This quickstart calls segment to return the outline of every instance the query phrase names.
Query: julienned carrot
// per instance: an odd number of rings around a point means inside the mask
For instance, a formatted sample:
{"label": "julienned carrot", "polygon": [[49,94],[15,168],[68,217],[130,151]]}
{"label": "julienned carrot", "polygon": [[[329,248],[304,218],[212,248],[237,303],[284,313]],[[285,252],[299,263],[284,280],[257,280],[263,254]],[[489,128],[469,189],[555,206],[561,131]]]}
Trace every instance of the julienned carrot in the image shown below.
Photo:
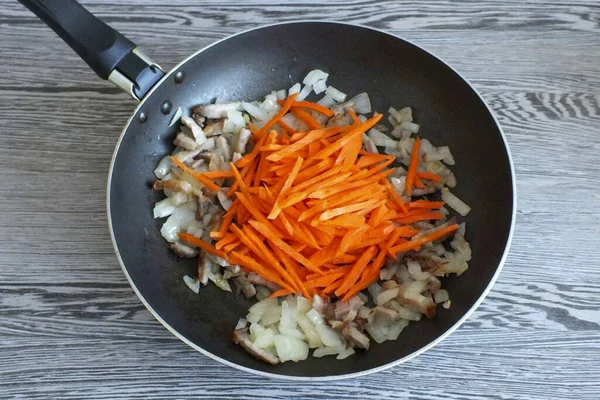
{"label": "julienned carrot", "polygon": [[420,248],[423,244],[431,242],[443,237],[448,234],[457,230],[459,225],[453,224],[441,230],[435,232],[431,234],[420,237],[422,238],[417,239],[395,246],[390,249],[392,253],[396,254],[400,252],[405,252],[411,250],[416,250]]}
{"label": "julienned carrot", "polygon": [[412,151],[407,174],[406,178],[405,189],[406,194],[409,196],[411,195],[413,186],[414,186],[417,170],[419,158],[420,144],[420,139],[418,136],[415,140]]}
{"label": "julienned carrot", "polygon": [[438,209],[444,206],[446,204],[442,201],[436,202],[437,201],[418,200],[417,201],[413,201],[408,204],[408,207],[412,209],[422,208],[427,209]]}
{"label": "julienned carrot", "polygon": [[180,239],[194,245],[207,252],[215,255],[224,259],[227,259],[227,255],[221,251],[216,249],[213,245],[206,242],[199,238],[187,233],[179,232],[178,235]]}
{"label": "julienned carrot", "polygon": [[316,120],[308,113],[300,109],[296,108],[292,108],[290,111],[310,128],[313,129],[319,129],[322,127],[320,123]]}
{"label": "julienned carrot", "polygon": [[[292,104],[292,108],[306,108],[314,110],[328,117],[332,117],[334,114],[334,112],[328,108],[317,103],[306,101],[294,101]],[[279,105],[284,105],[284,100],[278,100]]]}
{"label": "julienned carrot", "polygon": [[190,175],[197,180],[207,188],[212,191],[221,191],[222,189],[208,178],[207,178],[201,173],[194,171],[174,156],[170,158],[174,164],[181,169],[186,173]]}
{"label": "julienned carrot", "polygon": [[262,127],[257,131],[255,139],[259,139],[263,136],[289,111],[293,103],[295,98],[297,97],[298,93],[294,93],[289,96],[288,97],[279,112],[269,121]]}
{"label": "julienned carrot", "polygon": [[[409,224],[419,221],[444,218],[439,211],[444,202],[418,200],[406,203],[387,179],[395,171],[388,166],[396,159],[392,156],[367,152],[362,149],[362,135],[382,118],[380,114],[363,122],[353,112],[351,125],[323,129],[310,110],[329,116],[331,111],[315,103],[295,101],[293,95],[281,102],[282,110],[261,128],[251,127],[255,143],[253,150],[235,163],[230,163],[229,171],[196,172],[180,161],[173,161],[177,166],[212,190],[221,190],[220,183],[231,187],[226,196],[232,197],[233,204],[225,214],[219,229],[209,233],[214,245],[186,233],[179,234],[181,240],[241,266],[246,273],[252,271],[280,287],[270,297],[299,294],[308,298],[316,294],[336,296],[346,301],[375,280],[386,260],[401,252],[419,249],[423,244],[439,239],[457,229],[456,224],[425,235]],[[420,142],[417,138],[411,157],[405,190],[407,194],[422,180],[438,181],[439,175],[417,171]],[[294,113],[312,128],[305,132],[295,132],[280,119],[288,112]],[[277,123],[281,129],[281,135],[272,129]]]}
{"label": "julienned carrot", "polygon": [[441,182],[441,177],[438,175],[433,173],[425,172],[417,172],[417,176],[422,179],[430,180],[436,182]]}

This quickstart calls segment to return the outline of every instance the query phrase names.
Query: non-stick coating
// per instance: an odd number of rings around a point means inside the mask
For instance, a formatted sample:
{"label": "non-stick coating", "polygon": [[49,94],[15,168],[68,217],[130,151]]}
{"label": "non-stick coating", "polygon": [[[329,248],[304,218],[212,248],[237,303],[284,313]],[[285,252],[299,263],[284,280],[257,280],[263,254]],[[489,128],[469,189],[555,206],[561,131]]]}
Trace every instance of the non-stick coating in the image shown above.
{"label": "non-stick coating", "polygon": [[[118,251],[129,276],[150,307],[171,327],[194,344],[225,360],[257,371],[299,377],[319,377],[351,374],[377,368],[407,356],[431,343],[461,319],[483,294],[498,268],[508,241],[513,210],[513,189],[509,157],[500,131],[485,105],[469,85],[441,61],[421,49],[393,36],[363,27],[330,23],[305,22],[265,27],[232,37],[200,52],[178,68],[186,74],[183,83],[176,83],[172,72],[137,110],[118,147],[110,182],[110,216]],[[187,116],[194,105],[218,101],[259,99],[272,90],[290,87],[314,67],[331,73],[328,83],[352,95],[365,91],[369,93],[374,109],[386,113],[389,106],[413,108],[414,118],[421,126],[420,134],[438,145],[449,145],[457,163],[453,168],[459,183],[454,192],[473,208],[467,219],[467,237],[472,246],[473,256],[468,272],[459,278],[451,277],[443,281],[452,299],[452,306],[448,311],[440,307],[437,318],[410,324],[397,341],[388,341],[340,362],[330,357],[272,366],[257,361],[232,342],[231,335],[238,318],[244,317],[250,302],[209,285],[194,294],[182,283],[182,275],[195,275],[195,262],[175,257],[158,231],[163,221],[152,219],[152,206],[163,195],[150,189],[154,169],[161,158],[173,150],[172,142],[178,126],[167,127],[179,106]],[[173,111],[167,116],[159,111],[164,100],[173,103]],[[146,123],[140,123],[137,117],[141,111],[149,115]]]}

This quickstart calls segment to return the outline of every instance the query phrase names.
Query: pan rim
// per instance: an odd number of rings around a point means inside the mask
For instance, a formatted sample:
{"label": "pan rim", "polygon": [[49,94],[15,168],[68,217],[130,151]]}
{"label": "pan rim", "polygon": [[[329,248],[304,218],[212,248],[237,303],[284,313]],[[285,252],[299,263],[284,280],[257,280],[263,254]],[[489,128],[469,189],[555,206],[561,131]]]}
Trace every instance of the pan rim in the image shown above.
{"label": "pan rim", "polygon": [[[127,121],[118,139],[112,156],[107,179],[106,207],[111,241],[120,266],[134,292],[151,314],[172,334],[187,345],[206,356],[227,366],[263,377],[293,381],[329,381],[356,378],[383,371],[408,361],[429,350],[445,339],[463,324],[481,304],[488,295],[496,282],[505,264],[512,242],[516,222],[517,198],[515,167],[506,136],[496,116],[480,94],[462,74],[441,58],[419,45],[384,30],[359,24],[324,20],[298,20],[296,21],[275,23],[248,29],[221,39],[193,53],[173,67],[143,98],[138,104]],[[116,158],[122,141],[135,116],[146,101],[152,96],[153,92],[176,72],[182,66],[202,52],[225,41],[250,32],[280,25],[302,24],[303,23],[337,24],[356,27],[377,32],[403,41],[423,51],[443,64],[466,83],[477,96],[491,116],[501,136],[508,159],[510,170],[512,194],[512,212],[508,236],[504,250],[495,272],[485,289],[476,301],[459,320],[438,337],[426,345],[408,355],[383,365],[357,372],[337,375],[317,376],[302,376],[288,375],[262,371],[234,363],[218,356],[192,342],[181,334],[159,315],[142,295],[130,275],[121,256],[116,241],[113,228],[110,202],[112,177]]]}

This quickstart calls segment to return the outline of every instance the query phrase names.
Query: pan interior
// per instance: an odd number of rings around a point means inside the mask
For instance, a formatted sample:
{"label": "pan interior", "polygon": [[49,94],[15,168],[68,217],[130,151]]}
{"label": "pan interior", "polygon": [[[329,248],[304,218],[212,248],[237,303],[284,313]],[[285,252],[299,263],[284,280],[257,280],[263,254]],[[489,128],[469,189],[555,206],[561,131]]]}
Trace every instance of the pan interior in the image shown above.
{"label": "pan interior", "polygon": [[[363,372],[397,361],[426,346],[448,330],[461,319],[483,294],[501,262],[509,236],[513,210],[513,190],[509,157],[500,131],[489,111],[472,88],[451,69],[427,52],[393,36],[363,27],[330,23],[306,22],[265,27],[229,38],[198,53],[170,73],[137,110],[118,147],[110,180],[110,216],[116,244],[127,273],[147,303],[163,321],[192,343],[226,361],[258,371],[293,377],[329,377]],[[152,205],[163,196],[150,190],[154,169],[161,158],[171,152],[176,126],[168,127],[174,111],[166,116],[160,112],[161,104],[167,100],[188,115],[194,105],[214,101],[259,99],[272,90],[290,87],[314,67],[330,72],[328,83],[351,95],[368,91],[375,111],[386,112],[389,106],[413,108],[415,119],[421,126],[421,134],[437,145],[449,145],[458,164],[452,168],[459,182],[454,192],[473,208],[467,219],[467,238],[471,243],[473,255],[469,270],[459,278],[446,278],[444,284],[453,300],[451,310],[440,309],[436,318],[410,324],[396,341],[389,341],[342,361],[329,357],[273,366],[257,361],[231,341],[231,334],[238,318],[245,316],[249,302],[208,285],[197,296],[182,283],[182,275],[195,273],[195,261],[179,259],[171,252],[159,232],[162,221],[152,219]],[[173,72],[184,71],[185,79],[181,84],[174,81]],[[149,116],[145,123],[140,123],[136,115],[143,111]]]}

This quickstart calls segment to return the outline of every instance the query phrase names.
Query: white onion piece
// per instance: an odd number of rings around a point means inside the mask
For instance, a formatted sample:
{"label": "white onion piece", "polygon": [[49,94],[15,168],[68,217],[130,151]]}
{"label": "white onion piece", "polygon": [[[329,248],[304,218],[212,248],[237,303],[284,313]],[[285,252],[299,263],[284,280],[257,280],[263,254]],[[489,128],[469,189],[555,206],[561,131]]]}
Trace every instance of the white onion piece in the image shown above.
{"label": "white onion piece", "polygon": [[161,234],[168,242],[173,243],[178,240],[178,232],[187,230],[188,225],[195,220],[195,213],[187,208],[185,207],[177,207],[165,222],[161,228]]}
{"label": "white onion piece", "polygon": [[297,302],[296,309],[298,313],[305,314],[312,308],[312,302],[308,299],[304,297],[300,296],[298,297],[297,298]]}
{"label": "white onion piece", "polygon": [[371,323],[365,325],[365,329],[373,339],[376,342],[380,344],[386,341],[387,340],[387,336],[388,328],[383,326]]}
{"label": "white onion piece", "polygon": [[230,122],[234,124],[236,128],[240,128],[245,126],[246,125],[246,121],[245,121],[241,112],[236,110],[231,110],[227,112],[227,118]]}
{"label": "white onion piece", "polygon": [[320,338],[324,345],[329,346],[338,346],[342,344],[340,339],[335,331],[325,323],[318,311],[313,308],[306,314],[309,319],[315,326]]}
{"label": "white onion piece", "polygon": [[396,141],[392,139],[384,133],[374,128],[373,128],[369,130],[368,135],[369,137],[373,142],[376,146],[386,146],[395,147],[398,145],[397,141]]}
{"label": "white onion piece", "polygon": [[312,86],[310,85],[305,85],[302,89],[298,94],[295,100],[298,101],[304,100],[312,91]]}
{"label": "white onion piece", "polygon": [[329,74],[324,72],[323,71],[318,69],[314,69],[309,72],[303,80],[304,85],[313,85],[318,81],[324,81],[328,79]]}
{"label": "white onion piece", "polygon": [[248,323],[249,322],[245,319],[243,318],[240,318],[237,323],[235,327],[236,331],[238,329],[242,329],[246,327]]}
{"label": "white onion piece", "polygon": [[276,95],[278,100],[282,100],[286,99],[287,95],[287,93],[285,89],[281,89],[276,92]]}
{"label": "white onion piece", "polygon": [[298,361],[305,360],[308,356],[309,348],[307,343],[300,339],[283,335],[275,335],[274,340],[276,351],[277,349],[277,354],[282,362],[289,361]]}
{"label": "white onion piece", "polygon": [[402,115],[399,111],[392,107],[391,106],[388,110],[389,116],[393,119],[389,119],[391,124],[394,125],[396,125],[402,122]]}
{"label": "white onion piece", "polygon": [[248,112],[252,117],[259,120],[263,120],[267,119],[267,112],[262,108],[258,106],[251,103],[243,102],[242,101],[242,106],[244,110]]}
{"label": "white onion piece", "polygon": [[444,202],[462,216],[466,216],[472,209],[465,203],[455,195],[451,193],[448,189],[444,188],[441,193],[441,197]]}
{"label": "white onion piece", "polygon": [[282,328],[289,328],[294,329],[296,326],[296,314],[297,314],[295,305],[291,308],[287,301],[283,301],[281,305],[281,318],[279,322],[279,328],[281,333]]}
{"label": "white onion piece", "polygon": [[407,326],[408,326],[409,322],[408,320],[400,319],[400,320],[393,322],[388,328],[386,335],[387,340],[396,340],[399,336],[403,329]]}
{"label": "white onion piece", "polygon": [[155,176],[160,179],[164,179],[169,173],[172,165],[172,161],[169,156],[164,156],[160,161],[154,171]]}
{"label": "white onion piece", "polygon": [[422,272],[421,266],[419,262],[414,260],[408,260],[407,262],[407,266],[409,274],[410,274],[413,279],[417,279],[421,274]]}
{"label": "white onion piece", "polygon": [[335,100],[330,96],[326,94],[326,95],[321,98],[321,99],[317,101],[317,103],[325,107],[329,108],[336,104]]}
{"label": "white onion piece", "polygon": [[281,119],[282,121],[296,131],[301,132],[305,131],[309,128],[308,127],[303,121],[299,119],[294,115],[290,113],[288,113]]}
{"label": "white onion piece", "polygon": [[356,113],[361,114],[367,114],[372,112],[371,102],[367,93],[363,92],[357,95],[348,101],[353,104],[353,108]]}
{"label": "white onion piece", "polygon": [[199,294],[200,282],[196,279],[191,278],[187,275],[183,276],[183,280],[188,288],[194,292]]}
{"label": "white onion piece", "polygon": [[280,306],[276,306],[268,309],[262,314],[260,322],[265,326],[268,326],[272,324],[274,324],[280,321],[281,317],[281,308]]}
{"label": "white onion piece", "polygon": [[440,289],[433,295],[435,303],[437,304],[442,303],[448,300],[449,300],[449,293],[444,289]]}
{"label": "white onion piece", "polygon": [[313,90],[315,93],[316,94],[320,94],[326,91],[327,87],[326,81],[324,80],[320,80],[312,84]]}
{"label": "white onion piece", "polygon": [[279,330],[280,334],[285,335],[290,337],[294,337],[302,340],[306,340],[306,336],[299,330],[295,328],[283,327],[280,326]]}
{"label": "white onion piece", "polygon": [[309,320],[307,316],[300,313],[297,317],[297,322],[305,336],[310,348],[315,348],[322,347],[323,344],[317,331],[315,327]]}
{"label": "white onion piece", "polygon": [[316,349],[313,353],[313,357],[318,358],[320,358],[329,355],[334,355],[339,354],[345,351],[345,347],[342,345],[337,345],[339,346],[329,347],[324,347]]}
{"label": "white onion piece", "polygon": [[233,203],[233,201],[226,196],[225,190],[221,190],[217,192],[217,196],[220,203],[224,210],[228,211],[231,207]]}
{"label": "white onion piece", "polygon": [[332,86],[328,86],[325,92],[325,93],[335,100],[335,101],[339,103],[344,102],[347,96],[347,95],[339,90]]}
{"label": "white onion piece", "polygon": [[438,152],[442,157],[443,162],[449,165],[455,165],[455,161],[452,155],[448,146],[441,146],[437,148]]}
{"label": "white onion piece", "polygon": [[170,215],[175,211],[176,207],[172,204],[171,198],[168,197],[156,203],[153,212],[154,218],[162,218],[166,217]]}
{"label": "white onion piece", "polygon": [[295,93],[299,93],[301,89],[301,85],[300,83],[296,83],[289,89],[288,94],[291,95]]}
{"label": "white onion piece", "polygon": [[350,356],[355,354],[354,348],[353,350],[351,347],[348,348],[341,352],[337,355],[336,359],[341,360],[348,358]]}

